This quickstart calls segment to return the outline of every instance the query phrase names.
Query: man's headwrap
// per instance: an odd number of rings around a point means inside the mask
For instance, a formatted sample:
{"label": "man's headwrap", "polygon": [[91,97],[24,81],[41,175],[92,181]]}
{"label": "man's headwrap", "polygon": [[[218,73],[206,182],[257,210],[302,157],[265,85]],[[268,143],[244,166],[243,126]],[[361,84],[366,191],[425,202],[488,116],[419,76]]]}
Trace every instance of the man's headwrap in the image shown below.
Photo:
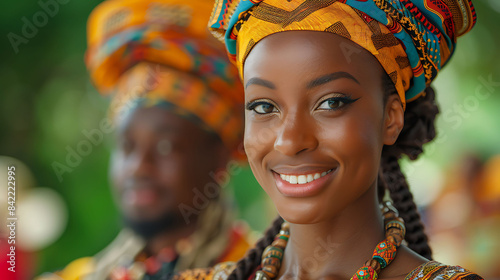
{"label": "man's headwrap", "polygon": [[209,131],[216,133],[231,150],[241,143],[243,131],[243,89],[236,69],[229,61],[223,46],[211,36],[206,27],[212,8],[212,2],[207,0],[154,0],[150,1],[132,0],[108,0],[96,7],[88,19],[88,49],[86,55],[86,62],[92,81],[100,93],[104,95],[113,94],[113,99],[110,113],[114,118],[127,107],[160,105],[178,114],[196,122]]}
{"label": "man's headwrap", "polygon": [[447,62],[455,49],[457,37],[467,32],[474,26],[476,19],[475,10],[470,0],[286,0],[217,0],[209,24],[214,35],[225,42],[229,57],[236,63],[242,78],[244,61],[254,45],[267,36],[279,32],[295,30],[324,31],[339,35],[356,43],[374,55],[394,83],[403,104],[418,97],[436,76],[439,71]]}

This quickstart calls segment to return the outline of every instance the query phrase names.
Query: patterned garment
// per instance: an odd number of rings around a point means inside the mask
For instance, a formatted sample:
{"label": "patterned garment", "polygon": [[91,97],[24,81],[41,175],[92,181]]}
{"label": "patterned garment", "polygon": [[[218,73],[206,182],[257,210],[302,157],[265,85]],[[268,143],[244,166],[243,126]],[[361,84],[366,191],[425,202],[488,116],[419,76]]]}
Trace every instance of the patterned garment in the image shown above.
{"label": "patterned garment", "polygon": [[179,0],[111,0],[105,1],[95,8],[88,20],[88,49],[86,55],[86,64],[93,82],[100,93],[105,95],[112,94],[115,99],[110,110],[111,116],[116,116],[127,105],[140,103],[150,105],[165,103],[166,107],[183,116],[200,121],[203,127],[218,134],[230,149],[236,147],[241,143],[243,131],[243,89],[235,67],[229,61],[223,46],[211,36],[206,27],[212,8],[212,1],[204,0],[183,1]]}
{"label": "patterned garment", "polygon": [[187,270],[179,273],[171,278],[169,280],[199,280],[203,279],[208,280],[226,280],[227,278],[235,267],[235,262],[224,262],[226,263],[221,263],[211,268]]}
{"label": "patterned garment", "polygon": [[[166,279],[174,273],[197,267],[208,267],[218,263],[226,263],[239,260],[246,252],[250,246],[248,227],[242,224],[234,224],[229,210],[222,203],[213,203],[201,214],[197,231],[191,236],[177,243],[175,260],[170,263],[162,263],[156,273],[148,273],[152,266],[151,257],[144,252],[145,241],[130,229],[123,229],[115,239],[104,249],[95,256],[77,259],[66,266],[63,270],[52,273],[45,273],[34,280],[103,280],[124,279],[128,280],[149,279]],[[191,271],[198,277],[206,277],[207,274],[200,274],[205,271],[211,272],[216,270],[212,269],[206,270],[195,270]],[[224,267],[222,264],[215,267]]]}
{"label": "patterned garment", "polygon": [[403,103],[417,98],[436,76],[438,72],[450,58],[455,48],[457,37],[467,32],[474,26],[476,19],[474,8],[470,0],[288,0],[217,0],[209,24],[212,31],[217,38],[224,40],[230,57],[236,63],[242,77],[243,64],[252,47],[265,37],[274,33],[293,30],[304,30],[328,32],[342,36],[356,43],[373,54],[393,81]]}
{"label": "patterned garment", "polygon": [[[416,268],[405,277],[405,280],[442,280],[446,279],[451,280],[483,280],[483,278],[459,266],[447,266],[435,261],[429,261]],[[200,269],[184,271],[170,279],[172,280],[226,280],[230,273],[235,267],[235,263],[231,262],[227,262],[218,265],[210,269]],[[255,275],[251,275],[247,280],[252,280]]]}
{"label": "patterned garment", "polygon": [[460,279],[467,280],[482,280],[483,278],[478,275],[467,270],[459,266],[447,266],[435,261],[430,261],[424,264],[423,264],[414,270],[405,277],[405,280],[442,280],[440,279],[456,280]]}

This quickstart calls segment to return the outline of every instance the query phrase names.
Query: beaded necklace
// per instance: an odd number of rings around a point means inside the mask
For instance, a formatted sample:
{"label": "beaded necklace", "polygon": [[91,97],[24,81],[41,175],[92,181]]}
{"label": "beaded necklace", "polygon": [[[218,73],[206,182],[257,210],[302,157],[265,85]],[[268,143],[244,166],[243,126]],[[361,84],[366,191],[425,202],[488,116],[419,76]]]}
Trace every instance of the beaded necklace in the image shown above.
{"label": "beaded necklace", "polygon": [[[398,211],[392,206],[390,202],[384,202],[381,206],[381,210],[384,216],[385,234],[386,239],[379,243],[374,250],[372,258],[365,262],[364,266],[359,269],[351,278],[351,280],[373,280],[378,279],[378,275],[382,269],[389,265],[395,257],[397,250],[404,239],[406,230],[403,219],[398,216]],[[280,269],[285,249],[290,235],[289,224],[284,222],[279,233],[275,237],[273,243],[265,248],[262,255],[261,268],[255,274],[254,280],[271,280],[277,277]]]}

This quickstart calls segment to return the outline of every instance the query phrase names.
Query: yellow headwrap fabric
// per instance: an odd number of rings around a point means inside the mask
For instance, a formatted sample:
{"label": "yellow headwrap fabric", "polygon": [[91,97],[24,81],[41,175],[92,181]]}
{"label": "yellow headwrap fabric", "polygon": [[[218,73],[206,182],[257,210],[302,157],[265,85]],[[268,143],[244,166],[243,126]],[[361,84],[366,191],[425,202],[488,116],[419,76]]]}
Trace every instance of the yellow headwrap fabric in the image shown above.
{"label": "yellow headwrap fabric", "polygon": [[[355,42],[375,56],[393,81],[402,100],[405,101],[405,92],[409,87],[409,82],[413,75],[412,71],[404,50],[397,40],[385,26],[375,20],[371,20],[366,24],[360,21],[361,13],[341,3],[334,3],[323,9],[319,9],[327,1],[308,2],[312,4],[302,9],[310,8],[311,12],[305,17],[292,19],[292,14],[300,12],[299,6],[302,1],[280,1],[276,0],[264,2],[254,8],[248,20],[242,25],[238,35],[236,59],[241,76],[243,75],[243,63],[255,44],[268,35],[280,32],[296,30],[325,31],[340,35]],[[271,19],[270,14],[279,9],[284,14],[280,16],[275,12],[276,17]],[[345,49],[345,55],[353,54],[353,50]]]}
{"label": "yellow headwrap fabric", "polygon": [[235,62],[243,76],[243,65],[247,56],[255,44],[265,37],[278,32],[306,30],[333,33],[347,38],[370,52],[379,62],[393,82],[403,104],[420,96],[450,58],[455,48],[457,37],[469,31],[475,25],[476,15],[471,0],[286,0],[216,0],[209,26],[216,37],[224,41],[230,58]]}
{"label": "yellow headwrap fabric", "polygon": [[161,103],[168,109],[198,122],[204,128],[217,133],[226,145],[232,149],[241,143],[243,132],[243,88],[239,79],[237,70],[229,61],[223,47],[211,36],[206,27],[212,8],[212,2],[208,0],[153,0],[149,1],[133,0],[107,0],[96,7],[88,19],[88,49],[86,55],[86,63],[93,82],[100,93],[105,95],[112,94],[114,98],[110,113],[114,115],[128,105],[129,106],[137,100],[141,99],[141,106],[149,106]]}

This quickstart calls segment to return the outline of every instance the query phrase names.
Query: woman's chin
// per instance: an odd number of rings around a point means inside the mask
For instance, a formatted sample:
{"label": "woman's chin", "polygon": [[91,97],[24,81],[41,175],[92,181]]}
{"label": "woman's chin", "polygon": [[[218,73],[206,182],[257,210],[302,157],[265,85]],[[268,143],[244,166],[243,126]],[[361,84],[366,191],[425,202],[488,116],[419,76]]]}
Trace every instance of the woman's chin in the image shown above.
{"label": "woman's chin", "polygon": [[286,221],[290,223],[297,224],[313,224],[321,222],[326,217],[324,217],[326,213],[322,207],[318,207],[318,205],[304,205],[304,203],[283,203],[282,205],[276,204],[277,210],[281,217]]}
{"label": "woman's chin", "polygon": [[303,216],[289,216],[291,217],[281,215],[282,218],[289,223],[294,224],[300,225],[315,224],[319,222],[321,221],[319,220],[313,220],[309,217]]}

